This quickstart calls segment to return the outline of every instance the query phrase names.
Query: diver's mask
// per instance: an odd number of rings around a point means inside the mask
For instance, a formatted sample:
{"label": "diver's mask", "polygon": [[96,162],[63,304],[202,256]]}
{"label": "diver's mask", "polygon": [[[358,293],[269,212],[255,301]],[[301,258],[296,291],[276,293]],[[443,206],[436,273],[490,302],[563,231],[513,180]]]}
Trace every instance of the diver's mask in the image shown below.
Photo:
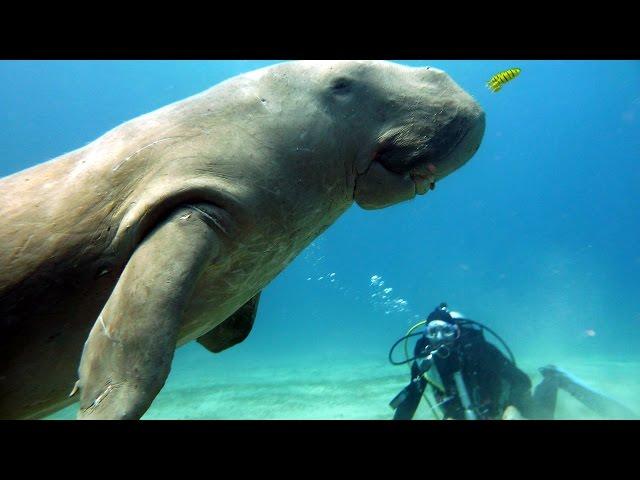
{"label": "diver's mask", "polygon": [[442,320],[432,320],[427,325],[425,334],[431,345],[435,347],[452,344],[460,335],[460,330],[458,326]]}

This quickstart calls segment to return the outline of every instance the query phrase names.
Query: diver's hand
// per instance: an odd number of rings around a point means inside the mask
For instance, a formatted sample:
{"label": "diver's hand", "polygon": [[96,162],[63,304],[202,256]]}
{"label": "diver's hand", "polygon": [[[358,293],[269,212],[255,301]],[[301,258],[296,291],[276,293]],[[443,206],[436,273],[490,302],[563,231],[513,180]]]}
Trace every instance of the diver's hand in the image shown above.
{"label": "diver's hand", "polygon": [[517,408],[511,405],[510,405],[508,406],[507,406],[503,413],[502,420],[525,420],[525,419],[520,413]]}

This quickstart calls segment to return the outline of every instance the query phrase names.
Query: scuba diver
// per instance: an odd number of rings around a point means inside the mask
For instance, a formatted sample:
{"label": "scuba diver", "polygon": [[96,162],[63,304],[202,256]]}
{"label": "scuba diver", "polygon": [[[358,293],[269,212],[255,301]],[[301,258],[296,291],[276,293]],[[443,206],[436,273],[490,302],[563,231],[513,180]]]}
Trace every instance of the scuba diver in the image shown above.
{"label": "scuba diver", "polygon": [[[507,345],[495,332],[478,322],[464,318],[459,313],[448,310],[446,303],[441,303],[426,319],[413,326],[405,336],[395,342],[389,353],[389,359],[392,364],[399,365],[411,362],[411,381],[389,404],[395,411],[394,420],[411,420],[423,396],[433,411],[438,407],[446,419],[553,419],[555,410],[558,389],[563,389],[600,415],[613,418],[636,418],[633,412],[617,402],[593,390],[572,375],[552,365],[540,368],[543,379],[531,394],[532,383],[528,375],[518,368],[512,353]],[[392,360],[394,349],[404,340],[405,353],[408,358],[407,345],[408,339],[415,336],[420,337],[416,343],[413,357],[399,362]],[[508,356],[484,338],[484,331],[491,333],[503,344]],[[425,394],[426,388],[430,385],[437,404],[432,406]],[[422,325],[426,326],[423,332],[411,333]]]}

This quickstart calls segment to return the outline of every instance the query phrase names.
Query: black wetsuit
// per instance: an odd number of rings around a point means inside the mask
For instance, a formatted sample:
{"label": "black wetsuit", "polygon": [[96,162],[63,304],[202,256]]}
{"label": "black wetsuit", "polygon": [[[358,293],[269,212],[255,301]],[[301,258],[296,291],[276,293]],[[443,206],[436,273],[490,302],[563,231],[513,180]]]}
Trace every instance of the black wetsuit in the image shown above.
{"label": "black wetsuit", "polygon": [[[464,411],[459,397],[454,378],[454,373],[460,371],[477,418],[482,419],[501,418],[505,408],[510,405],[515,406],[526,418],[533,414],[532,410],[531,379],[513,364],[498,348],[485,340],[482,330],[471,325],[460,325],[460,336],[450,348],[448,353],[443,349],[444,354],[434,353],[431,369],[436,369],[443,384],[445,393],[432,386],[439,408],[446,418],[465,419]],[[412,419],[428,383],[421,374],[419,363],[414,361],[411,368],[411,379],[419,379],[410,383],[404,390],[404,397],[396,408],[394,419],[407,420]],[[429,345],[428,339],[423,335],[416,344],[413,355],[418,358]]]}

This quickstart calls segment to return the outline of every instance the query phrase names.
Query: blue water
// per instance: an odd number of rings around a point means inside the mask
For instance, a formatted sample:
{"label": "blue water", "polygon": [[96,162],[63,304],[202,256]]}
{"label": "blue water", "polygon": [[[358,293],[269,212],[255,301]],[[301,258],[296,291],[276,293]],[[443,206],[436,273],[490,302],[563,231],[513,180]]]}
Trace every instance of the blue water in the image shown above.
{"label": "blue water", "polygon": [[[399,61],[414,66],[432,65],[442,69],[481,103],[486,113],[487,127],[482,146],[473,159],[426,196],[379,211],[365,211],[354,205],[265,289],[254,330],[244,343],[217,357],[220,362],[244,361],[258,365],[267,361],[293,362],[318,358],[385,358],[390,344],[441,301],[498,331],[517,355],[545,363],[568,357],[638,360],[640,346],[640,61]],[[0,67],[0,176],[5,176],[82,146],[124,121],[199,92],[231,76],[275,63],[268,61],[2,61]],[[487,79],[497,71],[519,66],[523,73],[495,95],[484,86]],[[175,357],[178,363],[201,353],[198,344],[183,347]]]}

